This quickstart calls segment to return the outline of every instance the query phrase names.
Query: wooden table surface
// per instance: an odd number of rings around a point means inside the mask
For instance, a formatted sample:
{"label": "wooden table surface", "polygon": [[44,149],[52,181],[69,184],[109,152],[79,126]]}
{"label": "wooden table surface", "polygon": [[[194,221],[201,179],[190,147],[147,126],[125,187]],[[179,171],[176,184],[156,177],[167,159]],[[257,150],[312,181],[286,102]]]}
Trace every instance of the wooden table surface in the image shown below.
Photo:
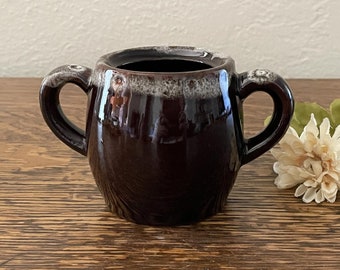
{"label": "wooden table surface", "polygon": [[[86,158],[72,150],[58,140],[46,126],[39,109],[38,94],[41,79],[11,78],[1,78],[0,83],[0,269],[313,269],[340,269],[340,198],[334,204],[326,203],[320,205],[303,203],[293,195],[294,190],[278,190],[273,183],[275,176],[272,170],[273,157],[268,153],[241,168],[235,185],[226,204],[224,212],[198,224],[179,227],[152,227],[133,224],[117,217],[108,211],[94,181]],[[335,98],[340,98],[340,80],[288,80],[297,101],[315,101],[326,106]],[[265,96],[256,93],[245,102],[246,132],[249,136],[261,130],[264,118],[271,112],[271,100]],[[67,115],[80,126],[84,126],[86,98],[78,88],[67,86],[62,93],[62,103]],[[74,118],[79,109],[84,112],[84,117]]]}

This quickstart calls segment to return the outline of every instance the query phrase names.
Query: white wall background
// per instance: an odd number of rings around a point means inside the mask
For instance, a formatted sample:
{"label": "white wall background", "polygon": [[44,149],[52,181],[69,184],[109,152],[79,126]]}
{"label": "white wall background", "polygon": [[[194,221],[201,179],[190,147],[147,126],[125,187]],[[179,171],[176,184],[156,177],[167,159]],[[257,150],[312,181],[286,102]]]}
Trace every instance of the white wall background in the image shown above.
{"label": "white wall background", "polygon": [[256,68],[268,68],[287,78],[340,78],[340,0],[282,0],[278,1],[268,0],[124,0],[0,0],[0,77],[41,77],[59,65],[74,63],[94,67],[97,58],[106,53],[126,48],[150,45],[190,45],[205,48],[226,56],[230,55],[236,60],[238,72]]}

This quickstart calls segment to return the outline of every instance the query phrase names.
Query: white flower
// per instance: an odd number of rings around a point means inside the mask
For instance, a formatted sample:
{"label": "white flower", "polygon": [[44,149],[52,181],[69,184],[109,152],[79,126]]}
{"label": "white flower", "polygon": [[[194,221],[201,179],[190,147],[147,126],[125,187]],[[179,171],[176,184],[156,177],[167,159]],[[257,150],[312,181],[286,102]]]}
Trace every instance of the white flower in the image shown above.
{"label": "white flower", "polygon": [[299,137],[294,128],[290,127],[283,139],[279,142],[278,147],[271,150],[272,155],[277,159],[273,166],[274,171],[278,174],[274,182],[278,188],[285,189],[297,186],[295,193],[296,198],[302,196],[302,200],[307,203],[312,202],[314,199],[317,204],[327,199],[328,202],[334,202],[338,191],[340,187],[340,126],[338,126],[332,137],[330,134],[330,122],[328,118],[324,119],[318,129],[313,113],[310,120]]}

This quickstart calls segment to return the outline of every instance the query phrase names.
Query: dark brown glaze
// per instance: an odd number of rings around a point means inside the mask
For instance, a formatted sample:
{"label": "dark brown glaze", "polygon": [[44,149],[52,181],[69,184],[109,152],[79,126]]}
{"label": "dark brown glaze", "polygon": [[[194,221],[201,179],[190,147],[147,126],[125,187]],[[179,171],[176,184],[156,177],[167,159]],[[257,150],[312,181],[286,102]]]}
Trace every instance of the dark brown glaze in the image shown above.
{"label": "dark brown glaze", "polygon": [[[114,126],[108,121],[100,122],[97,117],[93,117],[88,148],[88,155],[94,177],[110,208],[120,216],[138,223],[158,225],[168,225],[192,223],[207,217],[221,210],[233,183],[240,165],[239,150],[235,133],[233,114],[230,107],[226,108],[221,97],[207,100],[194,100],[178,99],[170,100],[158,97],[135,95],[131,96],[130,110],[132,121],[127,130]],[[151,107],[138,105],[143,98],[159,105],[157,109],[162,113],[161,119],[150,113]],[[197,116],[192,119],[186,119],[184,107],[186,103],[186,109],[194,111]],[[163,123],[163,129],[158,127],[158,135],[151,135],[154,128]]]}
{"label": "dark brown glaze", "polygon": [[[239,75],[235,72],[234,63],[231,58],[223,59],[202,51],[185,47],[151,48],[128,50],[104,56],[99,61],[92,75],[87,75],[90,69],[84,68],[70,72],[70,66],[65,66],[50,74],[43,82],[40,94],[41,109],[46,121],[53,132],[63,141],[77,151],[88,156],[91,169],[97,184],[111,210],[119,216],[137,223],[153,225],[179,225],[197,222],[222,210],[227,197],[232,188],[240,166],[254,159],[272,147],[283,135],[288,127],[293,109],[293,100],[288,86],[282,78],[268,70],[256,70]],[[254,137],[247,139],[243,138],[242,123],[242,102],[254,91],[263,91],[268,93],[274,101],[274,113],[272,121],[264,130]],[[68,82],[76,83],[89,95],[88,116],[85,134],[78,132],[74,126],[62,113],[59,107],[58,98],[61,87]]]}

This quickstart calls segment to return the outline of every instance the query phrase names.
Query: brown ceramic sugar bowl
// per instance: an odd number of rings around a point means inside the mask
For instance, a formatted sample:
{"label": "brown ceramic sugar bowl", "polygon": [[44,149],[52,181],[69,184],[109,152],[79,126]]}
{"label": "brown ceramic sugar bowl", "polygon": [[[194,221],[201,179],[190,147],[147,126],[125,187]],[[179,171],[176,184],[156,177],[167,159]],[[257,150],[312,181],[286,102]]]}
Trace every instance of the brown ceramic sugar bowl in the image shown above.
{"label": "brown ceramic sugar bowl", "polygon": [[[103,195],[109,208],[119,216],[136,223],[154,225],[179,225],[197,222],[222,210],[228,195],[232,188],[239,169],[244,164],[256,158],[272,147],[284,134],[289,125],[293,110],[293,98],[287,83],[278,75],[270,71],[260,69],[238,74],[235,70],[235,63],[230,57],[224,58],[204,50],[188,47],[147,47],[119,51],[101,57],[93,70],[83,66],[73,65],[62,66],[54,70],[44,78],[40,91],[40,105],[45,121],[58,138],[75,150],[88,157],[90,166],[99,189]],[[244,138],[242,128],[242,102],[254,91],[264,91],[270,95],[274,104],[274,112],[271,122],[262,132],[251,138]],[[59,98],[60,91],[66,83],[78,84],[88,97],[86,130],[82,131],[70,122],[60,109]]]}

